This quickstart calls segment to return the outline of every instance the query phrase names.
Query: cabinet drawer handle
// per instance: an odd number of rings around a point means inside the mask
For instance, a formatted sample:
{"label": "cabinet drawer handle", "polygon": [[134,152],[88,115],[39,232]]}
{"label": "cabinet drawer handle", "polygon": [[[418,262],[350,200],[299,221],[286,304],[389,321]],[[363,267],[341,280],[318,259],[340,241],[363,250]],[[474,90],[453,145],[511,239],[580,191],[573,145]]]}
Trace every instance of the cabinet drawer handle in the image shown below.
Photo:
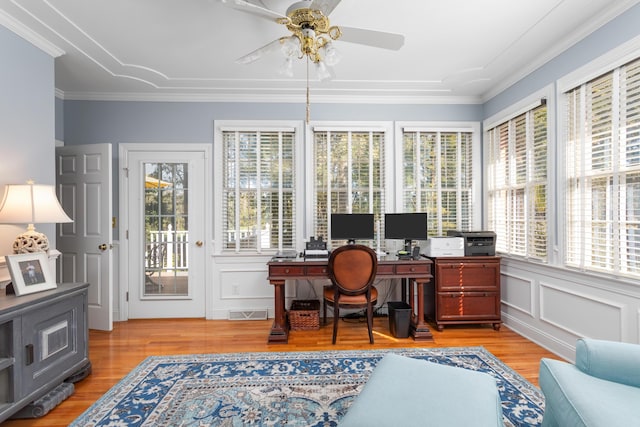
{"label": "cabinet drawer handle", "polygon": [[31,365],[34,361],[34,348],[33,344],[29,344],[25,346],[25,362],[26,366],[27,366]]}
{"label": "cabinet drawer handle", "polygon": [[289,268],[285,269],[285,273],[287,274],[291,271],[288,269]]}
{"label": "cabinet drawer handle", "polygon": [[415,267],[411,267],[410,270],[411,272],[415,272]]}

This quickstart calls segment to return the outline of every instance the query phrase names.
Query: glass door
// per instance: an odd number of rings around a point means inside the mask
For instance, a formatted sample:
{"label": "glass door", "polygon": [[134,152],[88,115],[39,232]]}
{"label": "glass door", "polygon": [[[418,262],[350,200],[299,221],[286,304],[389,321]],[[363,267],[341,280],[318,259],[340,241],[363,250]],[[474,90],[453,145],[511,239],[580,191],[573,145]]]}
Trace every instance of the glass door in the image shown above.
{"label": "glass door", "polygon": [[129,202],[129,318],[205,317],[205,263],[204,230],[205,206],[204,181],[205,157],[203,152],[155,151],[136,151],[129,154],[128,198]]}

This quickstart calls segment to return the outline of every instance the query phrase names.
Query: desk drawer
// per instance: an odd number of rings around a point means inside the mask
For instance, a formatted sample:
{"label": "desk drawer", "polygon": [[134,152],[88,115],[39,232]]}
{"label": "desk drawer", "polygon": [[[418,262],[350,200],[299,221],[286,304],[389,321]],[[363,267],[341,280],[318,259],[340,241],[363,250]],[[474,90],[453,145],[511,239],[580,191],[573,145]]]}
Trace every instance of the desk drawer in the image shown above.
{"label": "desk drawer", "polygon": [[394,266],[389,264],[385,265],[378,264],[376,274],[379,275],[393,275],[395,271]]}
{"label": "desk drawer", "polygon": [[499,263],[477,263],[471,262],[451,264],[436,262],[437,290],[442,292],[451,291],[460,291],[464,290],[469,291],[499,291],[500,277],[500,267]]}
{"label": "desk drawer", "polygon": [[417,264],[413,265],[409,264],[402,264],[396,266],[396,272],[399,274],[410,274],[414,273],[421,274],[431,274],[431,264]]}
{"label": "desk drawer", "polygon": [[269,271],[269,276],[271,277],[276,276],[274,277],[291,276],[302,276],[305,274],[305,270],[304,266],[290,266],[284,265],[286,266],[270,266]]}
{"label": "desk drawer", "polygon": [[315,276],[328,277],[328,267],[326,266],[311,266],[307,267],[307,275],[311,276]]}
{"label": "desk drawer", "polygon": [[500,295],[496,292],[453,292],[439,293],[436,294],[437,302],[437,310],[436,308],[437,321],[441,321],[482,320],[500,320]]}

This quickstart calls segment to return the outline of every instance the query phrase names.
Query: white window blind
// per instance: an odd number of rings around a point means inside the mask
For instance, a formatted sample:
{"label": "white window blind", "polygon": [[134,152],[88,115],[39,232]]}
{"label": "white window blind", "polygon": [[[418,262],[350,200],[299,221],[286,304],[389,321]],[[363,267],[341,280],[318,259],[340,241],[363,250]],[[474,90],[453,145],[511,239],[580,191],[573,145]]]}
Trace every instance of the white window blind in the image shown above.
{"label": "white window blind", "polygon": [[[385,132],[376,130],[334,130],[313,128],[313,147],[315,167],[314,200],[314,236],[321,236],[328,241],[331,234],[329,220],[331,213],[373,213],[377,224],[383,229],[385,206],[385,184],[384,179],[386,166],[384,161],[385,143]],[[344,242],[331,242],[334,247]]]}
{"label": "white window blind", "polygon": [[623,276],[640,277],[640,58],[566,92],[567,106],[567,153],[565,263],[570,266],[586,270],[611,273]]}
{"label": "white window blind", "polygon": [[449,230],[468,230],[472,228],[473,214],[473,162],[472,149],[473,133],[469,132],[416,130],[405,128],[403,132],[402,163],[402,204],[404,212],[428,212],[428,236],[442,236]]}
{"label": "white window blind", "polygon": [[275,130],[261,131],[223,130],[223,169],[223,250],[246,251],[278,250],[295,248],[295,160],[294,146],[295,132]]}
{"label": "white window blind", "polygon": [[547,122],[547,107],[544,102],[537,106],[492,128],[487,131],[488,160],[487,186],[488,228],[497,233],[496,251],[521,256],[546,262],[548,258],[547,195],[548,182],[547,175],[548,133]]}

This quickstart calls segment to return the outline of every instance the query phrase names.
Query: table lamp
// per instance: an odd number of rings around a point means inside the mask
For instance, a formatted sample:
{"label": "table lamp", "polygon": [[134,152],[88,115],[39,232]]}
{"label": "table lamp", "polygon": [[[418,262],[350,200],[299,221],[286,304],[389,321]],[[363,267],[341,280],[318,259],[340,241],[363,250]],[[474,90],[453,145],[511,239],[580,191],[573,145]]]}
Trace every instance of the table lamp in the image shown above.
{"label": "table lamp", "polygon": [[5,193],[0,206],[0,223],[7,224],[28,224],[27,231],[19,235],[13,243],[13,250],[15,254],[22,253],[45,252],[49,251],[49,241],[45,234],[35,231],[34,223],[63,223],[74,222],[67,215],[58,201],[55,192],[55,185],[37,185],[28,180],[27,184],[12,184],[6,185]]}

